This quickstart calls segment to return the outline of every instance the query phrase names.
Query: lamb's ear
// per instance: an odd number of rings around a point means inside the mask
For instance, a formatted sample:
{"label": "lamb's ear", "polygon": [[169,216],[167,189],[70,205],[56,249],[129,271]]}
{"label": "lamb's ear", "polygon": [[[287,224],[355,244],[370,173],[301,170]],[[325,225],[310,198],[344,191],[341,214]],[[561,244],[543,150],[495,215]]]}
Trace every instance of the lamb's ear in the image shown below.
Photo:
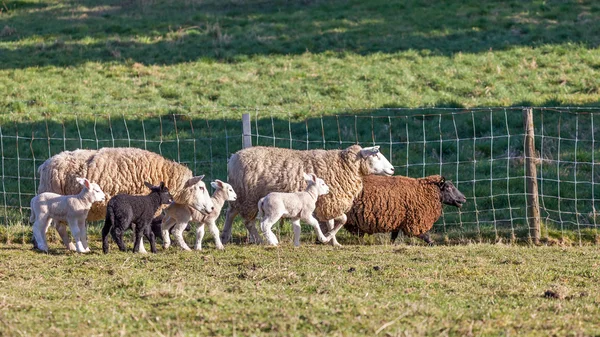
{"label": "lamb's ear", "polygon": [[223,183],[224,184],[221,180],[217,179],[215,181],[220,188],[223,188],[224,187]]}
{"label": "lamb's ear", "polygon": [[199,180],[202,180],[205,176],[206,175],[202,175],[198,176]]}
{"label": "lamb's ear", "polygon": [[148,188],[150,189],[154,188],[154,186],[148,182],[146,181],[144,181],[144,185]]}
{"label": "lamb's ear", "polygon": [[77,177],[76,180],[78,183],[84,186],[89,189],[90,187],[90,181],[85,178],[83,178]]}
{"label": "lamb's ear", "polygon": [[313,180],[311,175],[307,174],[308,173],[303,173],[304,180],[307,181],[311,181]]}
{"label": "lamb's ear", "polygon": [[211,186],[216,189],[220,188],[219,187],[219,185],[217,183],[218,180],[211,182]]}
{"label": "lamb's ear", "polygon": [[316,183],[318,178],[317,178],[316,174],[312,173],[310,174],[312,181]]}
{"label": "lamb's ear", "polygon": [[364,148],[361,150],[360,151],[361,156],[365,158],[369,156],[375,155],[380,152],[379,150],[380,146],[375,146],[371,147],[368,147]]}
{"label": "lamb's ear", "polygon": [[164,189],[165,187],[165,183],[162,181],[161,180],[159,187],[161,188],[159,189]]}

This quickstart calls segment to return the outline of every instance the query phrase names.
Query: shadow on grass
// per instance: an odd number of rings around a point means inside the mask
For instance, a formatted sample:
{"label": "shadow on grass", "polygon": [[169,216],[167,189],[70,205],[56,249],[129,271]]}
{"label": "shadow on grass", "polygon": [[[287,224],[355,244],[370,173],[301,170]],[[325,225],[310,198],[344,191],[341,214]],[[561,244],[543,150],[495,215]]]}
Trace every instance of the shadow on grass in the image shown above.
{"label": "shadow on grass", "polygon": [[522,46],[573,43],[593,48],[600,44],[600,5],[592,1],[566,2],[562,1],[526,2],[516,0],[500,2],[458,1],[408,1],[308,0],[292,2],[284,0],[210,1],[89,0],[68,2],[45,0],[39,2],[25,1],[8,1],[6,6],[0,38],[1,70],[37,66],[72,66],[87,62],[137,62],[145,64],[174,64],[202,59],[236,62],[254,55],[283,55],[324,52],[369,54],[374,53],[390,53],[411,49],[421,51],[427,55],[451,55],[458,52],[473,53]]}

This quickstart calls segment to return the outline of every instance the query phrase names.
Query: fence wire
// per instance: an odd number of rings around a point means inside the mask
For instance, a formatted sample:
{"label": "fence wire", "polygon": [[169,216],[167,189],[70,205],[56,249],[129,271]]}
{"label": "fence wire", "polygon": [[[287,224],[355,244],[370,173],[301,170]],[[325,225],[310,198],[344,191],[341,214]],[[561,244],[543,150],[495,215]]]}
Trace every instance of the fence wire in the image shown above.
{"label": "fence wire", "polygon": [[[252,145],[274,146],[297,149],[340,149],[357,143],[365,146],[378,145],[400,174],[413,177],[442,174],[467,196],[467,203],[460,209],[445,205],[443,215],[433,228],[434,234],[449,240],[462,237],[469,237],[492,241],[500,239],[510,241],[529,238],[522,108],[432,109],[389,109],[347,110],[324,116],[300,118],[275,109],[261,108],[224,108],[204,115],[200,109],[179,113],[151,115],[140,113],[145,107],[136,107],[131,114],[109,112],[105,113],[75,113],[71,116],[59,119],[48,117],[30,120],[4,118],[0,124],[0,161],[2,178],[0,203],[4,206],[1,216],[4,224],[27,220],[29,200],[35,195],[38,183],[37,167],[50,157],[65,150],[131,146],[149,150],[186,165],[197,174],[205,174],[208,179],[227,179],[227,158],[242,147],[242,113],[249,113],[252,118]],[[575,108],[534,108],[535,148],[539,153],[538,179],[543,238],[569,238],[575,241],[595,241],[598,236],[596,204],[599,194],[595,152],[600,151],[596,142],[595,116],[600,110]]]}

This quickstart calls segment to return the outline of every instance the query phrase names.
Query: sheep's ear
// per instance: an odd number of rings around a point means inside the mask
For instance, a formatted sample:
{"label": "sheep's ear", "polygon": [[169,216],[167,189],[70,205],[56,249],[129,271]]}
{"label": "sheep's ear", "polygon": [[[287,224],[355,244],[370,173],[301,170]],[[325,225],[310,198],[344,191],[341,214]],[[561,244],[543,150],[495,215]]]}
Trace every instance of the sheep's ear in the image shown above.
{"label": "sheep's ear", "polygon": [[144,184],[147,188],[152,189],[154,186],[148,182],[146,181],[145,180]]}
{"label": "sheep's ear", "polygon": [[374,147],[369,147],[363,148],[360,152],[362,157],[366,157],[365,158],[369,156],[375,155],[380,152],[379,150],[380,146],[372,146]]}

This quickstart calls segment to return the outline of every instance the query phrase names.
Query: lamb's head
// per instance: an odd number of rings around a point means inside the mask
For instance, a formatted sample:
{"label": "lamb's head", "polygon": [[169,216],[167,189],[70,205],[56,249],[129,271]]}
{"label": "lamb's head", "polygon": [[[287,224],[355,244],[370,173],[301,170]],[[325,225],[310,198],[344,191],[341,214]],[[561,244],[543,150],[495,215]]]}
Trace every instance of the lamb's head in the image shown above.
{"label": "lamb's head", "polygon": [[237,196],[231,185],[222,181],[217,179],[218,180],[213,181],[211,184],[212,187],[218,190],[223,190],[225,194],[225,200],[230,201],[235,201],[237,198]]}
{"label": "lamb's head", "polygon": [[144,182],[145,186],[149,188],[151,191],[151,193],[156,193],[159,195],[161,204],[170,204],[173,200],[173,199],[167,187],[165,186],[164,182],[161,181],[159,185],[155,186],[147,182]]}
{"label": "lamb's head", "polygon": [[208,214],[214,210],[214,205],[211,199],[205,184],[202,180],[204,175],[192,177],[185,183],[183,188],[174,196],[174,201],[179,204],[187,205],[204,214]]}
{"label": "lamb's head", "polygon": [[329,193],[329,186],[325,183],[323,179],[319,178],[314,174],[312,173],[308,174],[304,173],[304,178],[308,185],[309,188],[312,185],[316,185],[317,189],[317,194],[320,195],[324,195]]}
{"label": "lamb's head", "polygon": [[442,178],[437,182],[437,186],[439,187],[440,191],[441,202],[445,204],[461,208],[466,201],[466,197],[455,187],[451,181],[447,181],[444,177],[440,177]]}
{"label": "lamb's head", "polygon": [[368,147],[360,149],[360,157],[364,162],[364,166],[366,166],[366,174],[385,175],[390,176],[394,174],[394,167],[387,159],[379,150],[380,146],[375,146],[373,147]]}
{"label": "lamb's head", "polygon": [[76,180],[79,184],[83,185],[84,187],[90,195],[91,197],[91,202],[99,202],[104,201],[106,197],[104,192],[101,189],[99,185],[95,183],[91,183],[88,179],[84,178],[81,178],[77,177]]}

